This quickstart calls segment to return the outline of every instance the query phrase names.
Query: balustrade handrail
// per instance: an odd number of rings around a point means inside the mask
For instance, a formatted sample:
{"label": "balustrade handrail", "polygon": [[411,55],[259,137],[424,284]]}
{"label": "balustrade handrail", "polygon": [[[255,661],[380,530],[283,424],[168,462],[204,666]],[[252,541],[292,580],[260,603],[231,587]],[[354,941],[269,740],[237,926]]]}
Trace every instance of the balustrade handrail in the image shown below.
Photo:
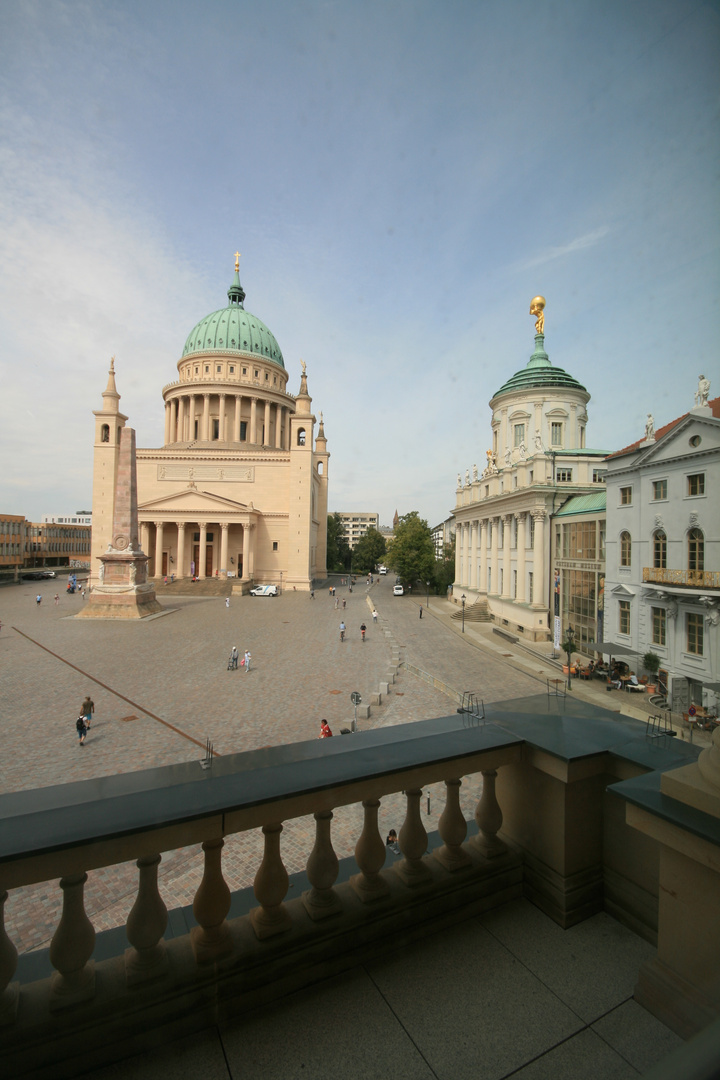
{"label": "balustrade handrail", "polygon": [[720,588],[720,571],[692,570],[673,569],[652,567],[643,567],[643,582],[648,583],[689,586],[703,588]]}
{"label": "balustrade handrail", "polygon": [[467,726],[468,720],[452,716],[327,740],[314,740],[215,758],[210,769],[202,770],[196,761],[57,786],[0,795],[0,891],[86,871],[287,820],[446,779],[490,769],[520,758],[523,739],[493,725]]}

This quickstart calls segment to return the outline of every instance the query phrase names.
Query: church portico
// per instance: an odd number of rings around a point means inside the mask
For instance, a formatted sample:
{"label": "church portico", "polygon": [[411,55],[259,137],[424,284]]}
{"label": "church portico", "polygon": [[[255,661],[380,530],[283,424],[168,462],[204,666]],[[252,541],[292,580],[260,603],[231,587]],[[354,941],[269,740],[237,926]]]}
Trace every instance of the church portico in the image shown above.
{"label": "church portico", "polygon": [[146,505],[139,508],[142,549],[149,555],[152,576],[183,578],[229,577],[248,580],[253,578],[255,559],[254,542],[258,513],[243,507],[219,511],[217,506],[210,508],[199,507],[194,511],[182,511],[182,516],[168,507],[159,512],[158,506]]}

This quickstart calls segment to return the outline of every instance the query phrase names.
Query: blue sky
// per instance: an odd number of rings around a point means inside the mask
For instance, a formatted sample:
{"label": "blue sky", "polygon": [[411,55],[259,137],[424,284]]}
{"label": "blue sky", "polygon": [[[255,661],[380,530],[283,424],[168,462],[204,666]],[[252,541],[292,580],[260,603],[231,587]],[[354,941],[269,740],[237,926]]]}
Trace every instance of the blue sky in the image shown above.
{"label": "blue sky", "polygon": [[658,426],[691,407],[700,371],[720,394],[717,354],[720,6],[716,0],[547,0],[413,0],[214,2],[28,0],[4,4],[0,13],[0,511],[33,517],[90,506],[94,420],[113,353],[122,405],[142,447],[162,445],[162,387],[173,380],[186,335],[199,318],[225,304],[238,247],[247,307],[275,332],[296,392],[304,358],[315,412],[323,411],[329,446],[330,509],[377,509],[383,524],[413,508],[435,525],[453,509],[456,474],[482,460],[489,441],[489,398],[531,356],[534,330],[528,302],[537,292],[546,296],[546,348],[551,358],[590,390],[588,445],[612,451],[642,436],[648,410]]}

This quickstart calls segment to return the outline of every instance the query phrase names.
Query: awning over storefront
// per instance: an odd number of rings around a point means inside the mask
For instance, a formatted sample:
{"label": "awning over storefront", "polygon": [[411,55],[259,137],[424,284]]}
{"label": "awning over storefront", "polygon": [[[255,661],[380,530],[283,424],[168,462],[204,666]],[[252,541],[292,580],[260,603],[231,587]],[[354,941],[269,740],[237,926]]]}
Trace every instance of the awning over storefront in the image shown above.
{"label": "awning over storefront", "polygon": [[644,654],[639,651],[628,646],[619,645],[614,643],[601,641],[602,642],[590,642],[585,647],[590,650],[617,657],[627,656],[632,657],[638,657]]}

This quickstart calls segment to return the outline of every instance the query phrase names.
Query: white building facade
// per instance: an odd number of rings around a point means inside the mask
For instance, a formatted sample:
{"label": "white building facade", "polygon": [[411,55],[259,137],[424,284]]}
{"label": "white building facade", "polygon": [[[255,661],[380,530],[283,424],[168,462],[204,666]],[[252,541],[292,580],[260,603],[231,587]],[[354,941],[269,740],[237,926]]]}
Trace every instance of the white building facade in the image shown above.
{"label": "white building facade", "polygon": [[616,643],[634,648],[641,656],[651,650],[661,658],[661,682],[667,685],[673,711],[686,711],[690,703],[713,705],[717,702],[716,688],[720,677],[719,650],[720,636],[720,398],[695,407],[685,415],[607,459],[607,502],[605,634]]}
{"label": "white building facade", "polygon": [[604,483],[603,451],[586,449],[587,404],[591,394],[566,371],[552,365],[544,348],[544,333],[535,333],[535,349],[526,367],[505,383],[490,401],[492,447],[486,451],[486,465],[481,474],[476,464],[458,479],[454,512],[456,524],[456,573],[452,596],[457,603],[464,594],[468,603],[486,602],[493,621],[531,640],[546,640],[550,634],[552,612],[551,517],[570,496],[591,493]]}

